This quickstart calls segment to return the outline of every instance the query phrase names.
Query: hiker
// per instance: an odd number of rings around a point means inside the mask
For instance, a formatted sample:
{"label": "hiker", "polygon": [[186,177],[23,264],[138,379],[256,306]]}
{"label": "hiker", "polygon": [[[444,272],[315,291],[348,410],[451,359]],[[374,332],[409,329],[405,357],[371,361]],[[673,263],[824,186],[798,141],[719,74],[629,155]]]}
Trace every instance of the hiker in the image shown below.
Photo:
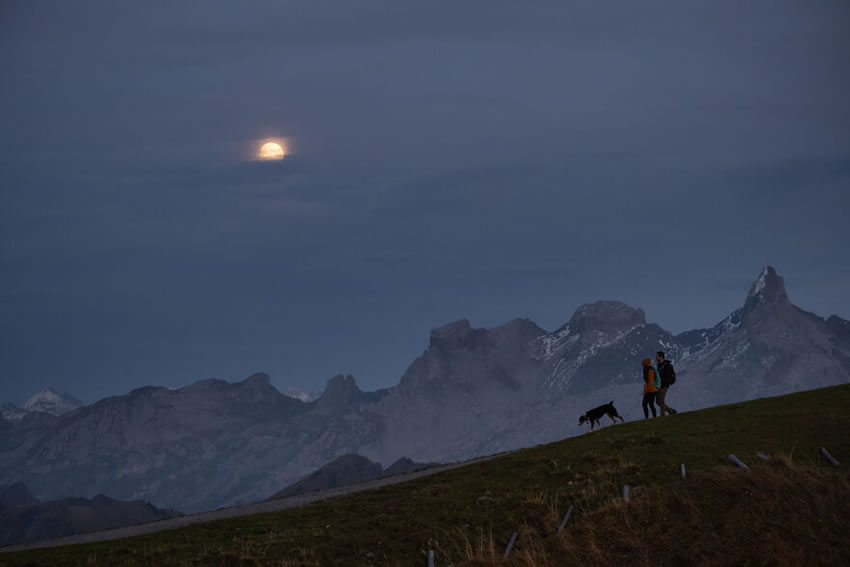
{"label": "hiker", "polygon": [[657,400],[660,410],[660,415],[664,416],[666,412],[672,415],[676,415],[677,411],[666,404],[666,395],[669,388],[675,381],[676,377],[675,371],[670,361],[665,359],[665,353],[661,351],[656,352],[657,372],[660,377],[660,386],[657,393]]}
{"label": "hiker", "polygon": [[657,374],[652,366],[652,362],[650,358],[645,358],[642,363],[643,369],[643,377],[644,381],[642,407],[646,419],[648,419],[650,408],[653,417],[656,417],[655,401],[659,382]]}

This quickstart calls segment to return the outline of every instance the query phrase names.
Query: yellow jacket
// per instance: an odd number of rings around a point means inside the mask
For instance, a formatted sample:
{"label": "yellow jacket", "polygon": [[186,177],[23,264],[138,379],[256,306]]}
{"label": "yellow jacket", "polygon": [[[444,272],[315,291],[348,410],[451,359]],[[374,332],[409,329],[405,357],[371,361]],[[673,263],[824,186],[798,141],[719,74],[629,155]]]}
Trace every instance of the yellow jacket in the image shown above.
{"label": "yellow jacket", "polygon": [[654,383],[655,381],[655,371],[652,367],[652,361],[650,358],[646,358],[642,361],[644,382],[643,392],[644,394],[658,391],[658,390]]}

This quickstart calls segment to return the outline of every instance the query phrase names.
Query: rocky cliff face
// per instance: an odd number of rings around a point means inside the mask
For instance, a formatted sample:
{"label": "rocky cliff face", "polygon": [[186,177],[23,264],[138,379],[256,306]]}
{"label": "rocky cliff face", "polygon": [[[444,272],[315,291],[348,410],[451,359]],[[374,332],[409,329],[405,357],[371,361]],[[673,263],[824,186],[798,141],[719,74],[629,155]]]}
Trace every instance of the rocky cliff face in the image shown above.
{"label": "rocky cliff face", "polygon": [[567,324],[550,333],[521,318],[491,329],[476,329],[465,319],[432,331],[428,348],[408,368],[397,387],[379,392],[361,392],[352,376],[334,376],[316,402],[305,403],[279,393],[262,374],[235,384],[209,379],[178,390],[144,388],[64,414],[0,423],[0,484],[26,480],[41,498],[104,493],[122,499],[140,499],[189,512],[265,498],[345,453],[357,453],[377,462],[391,462],[405,455],[418,461],[445,462],[546,442],[584,432],[575,421],[587,409],[613,399],[626,420],[640,417],[641,359],[663,349],[676,367],[678,379],[667,398],[679,411],[850,381],[850,323],[838,317],[822,318],[795,307],[789,299],[781,277],[769,266],[758,276],[740,308],[709,329],[698,329],[674,336],[656,324],[647,322],[643,311],[612,300],[581,306]]}

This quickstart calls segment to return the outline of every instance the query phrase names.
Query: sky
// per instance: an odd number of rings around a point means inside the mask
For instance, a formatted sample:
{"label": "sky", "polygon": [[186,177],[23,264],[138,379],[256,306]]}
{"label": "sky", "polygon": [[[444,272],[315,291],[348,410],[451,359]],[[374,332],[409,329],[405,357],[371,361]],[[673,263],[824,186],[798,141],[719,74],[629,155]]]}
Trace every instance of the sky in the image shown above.
{"label": "sky", "polygon": [[[551,331],[566,323],[580,305],[602,299],[624,300],[673,333],[714,325],[739,306],[764,265],[776,266],[795,304],[818,315],[850,317],[850,3],[839,1],[575,1],[539,2],[282,1],[84,2],[6,0],[0,4],[0,400],[18,403],[48,385],[89,403],[147,385],[176,387],[212,377],[235,381],[266,371],[275,386],[319,392],[334,374],[353,374],[364,391],[393,386],[428,345],[429,330],[460,319],[488,328],[522,316]],[[288,154],[282,161],[257,161],[258,145],[269,138],[285,140]]]}

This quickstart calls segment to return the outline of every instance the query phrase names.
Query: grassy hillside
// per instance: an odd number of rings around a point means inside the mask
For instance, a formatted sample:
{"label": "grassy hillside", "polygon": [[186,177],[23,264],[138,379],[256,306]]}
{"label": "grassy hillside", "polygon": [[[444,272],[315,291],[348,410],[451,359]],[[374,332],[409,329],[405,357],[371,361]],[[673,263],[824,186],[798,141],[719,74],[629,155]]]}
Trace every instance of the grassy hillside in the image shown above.
{"label": "grassy hillside", "polygon": [[[405,483],[279,512],[226,520],[119,541],[0,555],[0,565],[427,565],[427,550],[436,550],[436,565],[562,565],[570,563],[656,565],[703,564],[840,564],[850,553],[850,428],[850,386],[840,386],[614,426]],[[836,471],[818,452],[823,445],[846,467]],[[558,523],[571,504],[575,509],[567,529],[557,535]],[[749,471],[735,468],[726,456],[732,452],[752,466]],[[500,559],[513,532],[520,534],[509,560]],[[564,434],[575,432],[577,416],[564,416]],[[632,486],[632,501],[626,505],[621,498],[623,484]],[[680,464],[687,464],[688,479],[680,480]],[[774,456],[770,462],[755,457],[756,451]]]}

